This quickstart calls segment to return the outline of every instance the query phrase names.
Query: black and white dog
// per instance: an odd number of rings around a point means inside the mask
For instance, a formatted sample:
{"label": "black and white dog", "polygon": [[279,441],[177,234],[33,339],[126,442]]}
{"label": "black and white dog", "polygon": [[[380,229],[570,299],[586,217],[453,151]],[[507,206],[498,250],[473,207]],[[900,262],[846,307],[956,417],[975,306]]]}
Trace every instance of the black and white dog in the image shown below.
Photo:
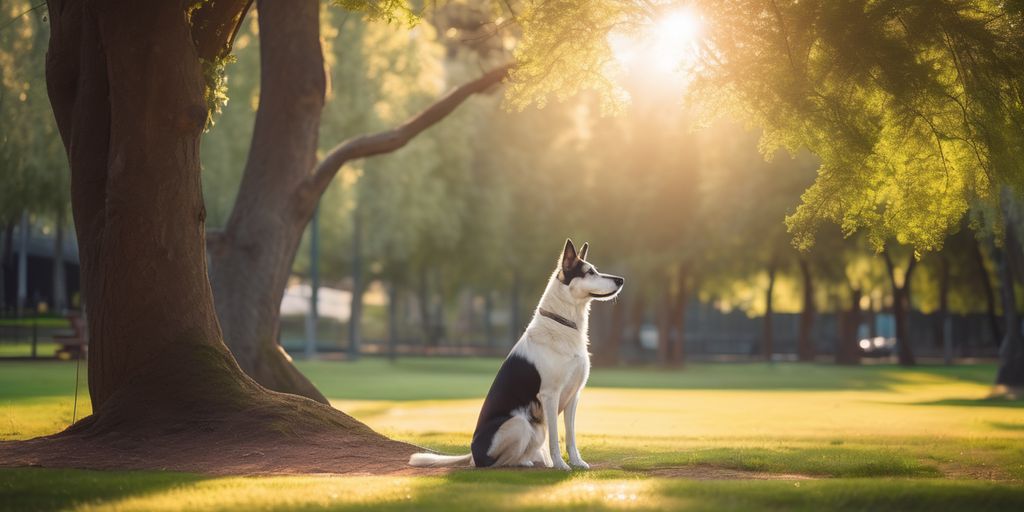
{"label": "black and white dog", "polygon": [[560,455],[557,416],[564,411],[567,449],[571,466],[584,469],[590,468],[580,455],[576,442],[575,416],[580,394],[589,376],[590,366],[587,335],[589,306],[592,300],[609,300],[622,289],[624,278],[600,273],[587,261],[588,243],[578,254],[571,240],[567,239],[557,268],[551,277],[531,322],[500,368],[484,402],[472,440],[471,453],[459,456],[448,456],[430,453],[418,453],[411,456],[409,465],[423,467],[455,466],[469,464],[479,467],[500,466],[533,466],[537,464],[564,470],[570,469]]}

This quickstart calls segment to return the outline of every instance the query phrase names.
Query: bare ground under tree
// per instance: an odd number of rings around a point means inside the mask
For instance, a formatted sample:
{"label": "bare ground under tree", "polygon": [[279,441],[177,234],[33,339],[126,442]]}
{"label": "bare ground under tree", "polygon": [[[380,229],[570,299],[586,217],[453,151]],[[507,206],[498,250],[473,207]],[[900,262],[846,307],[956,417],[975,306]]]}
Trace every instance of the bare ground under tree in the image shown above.
{"label": "bare ground under tree", "polygon": [[[350,474],[385,474],[414,473],[407,463],[410,454],[421,448],[386,438],[341,411],[303,397],[269,391],[243,375],[237,364],[222,352],[203,355],[194,360],[184,359],[181,374],[139,383],[139,387],[152,387],[149,382],[164,381],[158,388],[115,394],[93,415],[78,422],[59,434],[23,441],[0,442],[0,467],[37,467],[109,470],[168,470],[218,475],[329,473]],[[203,375],[236,374],[237,379],[225,379],[217,392],[189,393]],[[158,401],[141,397],[161,397]],[[418,469],[414,474],[430,474]]]}

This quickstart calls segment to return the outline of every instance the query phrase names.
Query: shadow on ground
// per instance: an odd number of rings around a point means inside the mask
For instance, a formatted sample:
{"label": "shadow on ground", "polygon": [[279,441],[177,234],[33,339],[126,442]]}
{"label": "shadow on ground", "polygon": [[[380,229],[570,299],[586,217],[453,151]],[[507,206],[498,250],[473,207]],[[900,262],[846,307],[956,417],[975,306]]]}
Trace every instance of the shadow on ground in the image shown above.
{"label": "shadow on ground", "polygon": [[158,493],[172,488],[194,484],[208,478],[200,475],[168,472],[109,472],[32,468],[19,469],[0,469],[0,511],[55,510],[68,510],[80,504],[120,500],[131,497]]}

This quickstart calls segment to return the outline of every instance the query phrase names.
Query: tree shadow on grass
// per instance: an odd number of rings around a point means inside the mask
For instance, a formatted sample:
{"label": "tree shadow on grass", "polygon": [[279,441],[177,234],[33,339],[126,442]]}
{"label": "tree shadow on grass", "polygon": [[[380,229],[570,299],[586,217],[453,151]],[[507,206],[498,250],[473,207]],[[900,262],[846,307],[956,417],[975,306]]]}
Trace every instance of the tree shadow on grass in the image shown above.
{"label": "tree shadow on grass", "polygon": [[990,421],[989,424],[994,428],[1002,430],[1013,431],[1024,431],[1024,423],[1016,423],[997,421]]}
{"label": "tree shadow on grass", "polygon": [[170,472],[103,472],[80,470],[29,468],[2,468],[0,474],[0,512],[35,510],[67,510],[84,503],[113,501],[134,496],[155,493],[176,487],[196,483],[208,478],[201,475]]}
{"label": "tree shadow on grass", "polygon": [[951,399],[944,399],[931,401],[915,402],[910,403],[907,405],[938,406],[982,407],[999,408],[1024,408],[1024,400],[1010,400],[999,398],[983,398],[979,399],[959,398],[953,398]]}
{"label": "tree shadow on grass", "polygon": [[572,478],[573,473],[568,471],[561,471],[544,468],[502,468],[500,469],[465,469],[453,471],[444,476],[445,481],[456,483],[505,484],[525,485],[538,486],[559,484]]}
{"label": "tree shadow on grass", "polygon": [[641,472],[676,467],[703,466],[754,473],[792,474],[825,477],[861,478],[866,477],[937,477],[942,475],[935,465],[924,462],[913,456],[895,449],[877,449],[859,448],[831,445],[822,447],[734,448],[715,448],[653,454],[637,457],[622,464],[623,469]]}

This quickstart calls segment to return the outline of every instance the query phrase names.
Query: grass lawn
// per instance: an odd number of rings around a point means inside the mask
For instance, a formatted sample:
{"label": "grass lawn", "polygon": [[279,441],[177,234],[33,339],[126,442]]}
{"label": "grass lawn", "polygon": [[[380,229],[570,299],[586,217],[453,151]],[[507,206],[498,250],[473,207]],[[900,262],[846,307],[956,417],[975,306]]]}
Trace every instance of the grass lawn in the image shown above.
{"label": "grass lawn", "polygon": [[62,316],[42,316],[38,317],[12,318],[0,318],[0,327],[23,327],[30,328],[34,325],[39,328],[55,328],[60,329],[69,327],[69,323],[68,319]]}
{"label": "grass lawn", "polygon": [[[843,367],[789,364],[695,364],[680,372],[655,369],[595,369],[577,419],[582,453],[596,470],[570,473],[508,470],[458,471],[442,477],[358,477],[302,476],[217,478],[177,473],[143,472],[121,473],[33,469],[0,470],[0,510],[64,509],[79,510],[218,510],[321,509],[522,509],[845,510],[1024,510],[1024,403],[983,400],[995,369],[990,365],[904,369],[889,366]],[[453,453],[466,452],[480,402],[499,363],[493,359],[408,359],[394,364],[370,358],[356,363],[324,362],[298,363],[335,405],[392,437]],[[0,362],[0,439],[23,439],[59,430],[71,420],[74,362]],[[88,401],[80,395],[78,416],[88,413]]]}

